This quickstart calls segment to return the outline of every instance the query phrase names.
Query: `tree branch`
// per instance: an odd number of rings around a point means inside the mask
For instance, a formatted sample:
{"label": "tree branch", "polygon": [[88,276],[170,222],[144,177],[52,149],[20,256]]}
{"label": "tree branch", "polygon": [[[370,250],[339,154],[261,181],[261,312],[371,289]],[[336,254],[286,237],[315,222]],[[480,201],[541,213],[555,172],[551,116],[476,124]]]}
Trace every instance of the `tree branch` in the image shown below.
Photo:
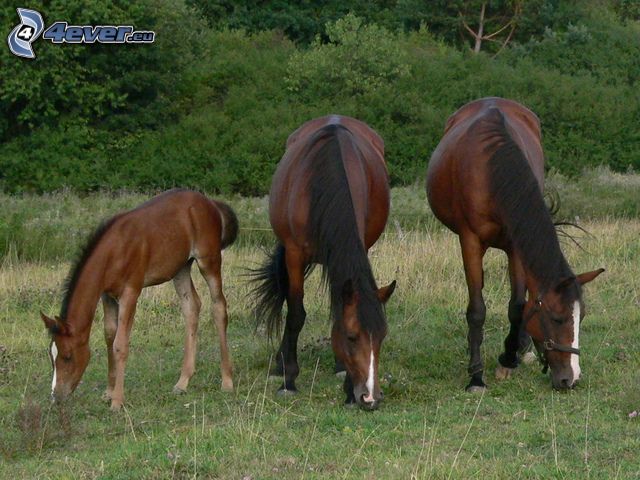
{"label": "tree branch", "polygon": [[494,54],[492,58],[494,58],[499,54],[502,52],[502,51],[506,46],[510,40],[514,32],[516,27],[516,23],[513,23],[512,28],[508,35],[506,39],[498,51]]}
{"label": "tree branch", "polygon": [[500,33],[513,24],[513,19],[510,21],[501,28],[495,32],[489,35],[483,37],[483,40],[487,40],[492,38]]}

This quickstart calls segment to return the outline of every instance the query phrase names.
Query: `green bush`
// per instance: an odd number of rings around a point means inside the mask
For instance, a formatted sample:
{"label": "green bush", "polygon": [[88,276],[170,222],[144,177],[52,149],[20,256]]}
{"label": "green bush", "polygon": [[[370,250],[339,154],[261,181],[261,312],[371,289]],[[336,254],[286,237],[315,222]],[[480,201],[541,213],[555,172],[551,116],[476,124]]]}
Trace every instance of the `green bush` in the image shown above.
{"label": "green bush", "polygon": [[[7,140],[21,134],[28,134],[38,127],[55,127],[61,120],[72,119],[95,125],[103,121],[110,129],[123,130],[158,125],[172,115],[171,99],[181,91],[180,78],[182,71],[194,61],[194,55],[199,49],[199,35],[204,25],[182,2],[146,0],[134,2],[106,2],[99,0],[82,1],[61,0],[44,5],[34,4],[30,7],[44,13],[46,27],[58,20],[65,20],[72,24],[109,25],[132,24],[137,28],[156,31],[156,41],[150,45],[115,45],[99,44],[57,45],[40,40],[35,43],[36,59],[25,60],[14,57],[7,48],[0,49],[0,85],[0,140]],[[18,21],[14,6],[5,5],[0,8],[0,23],[3,32],[8,32]]]}
{"label": "green bush", "polygon": [[349,96],[370,93],[387,83],[408,75],[409,69],[406,62],[407,52],[402,49],[394,36],[385,29],[375,25],[364,25],[361,19],[350,14],[333,23],[329,23],[326,28],[329,41],[325,44],[318,35],[308,51],[295,51],[290,59],[286,81],[289,89],[306,100],[338,91],[343,95]]}
{"label": "green bush", "polygon": [[[393,186],[422,182],[428,159],[441,137],[446,118],[466,102],[489,95],[515,99],[532,109],[541,119],[547,165],[563,174],[575,175],[588,168],[606,165],[617,171],[640,170],[640,134],[637,128],[640,102],[636,79],[623,79],[623,72],[633,72],[640,56],[632,57],[638,46],[630,41],[638,27],[632,21],[622,22],[607,11],[584,17],[583,26],[559,28],[543,39],[517,45],[497,57],[458,50],[425,28],[407,33],[395,33],[352,16],[327,24],[327,40],[316,39],[308,48],[297,46],[279,31],[248,33],[242,30],[203,30],[198,18],[185,19],[191,12],[183,5],[163,14],[167,1],[154,10],[145,2],[138,4],[152,19],[140,19],[140,25],[155,25],[159,38],[153,49],[121,50],[124,59],[146,62],[140,70],[133,69],[114,81],[155,89],[149,99],[128,93],[124,107],[102,106],[104,114],[77,113],[92,108],[90,95],[63,101],[61,107],[27,133],[13,134],[0,146],[0,190],[12,193],[53,191],[67,188],[82,192],[109,189],[153,190],[181,185],[213,192],[265,195],[289,134],[305,121],[318,116],[335,113],[359,117],[382,135]],[[28,70],[34,68],[36,78],[43,67],[11,58]],[[118,55],[117,45],[111,50],[96,53],[96,60],[105,61],[104,55]],[[79,89],[92,87],[90,77],[78,77]],[[583,68],[590,51],[600,63]],[[608,38],[619,33],[625,41]],[[86,51],[84,61],[95,58]]]}

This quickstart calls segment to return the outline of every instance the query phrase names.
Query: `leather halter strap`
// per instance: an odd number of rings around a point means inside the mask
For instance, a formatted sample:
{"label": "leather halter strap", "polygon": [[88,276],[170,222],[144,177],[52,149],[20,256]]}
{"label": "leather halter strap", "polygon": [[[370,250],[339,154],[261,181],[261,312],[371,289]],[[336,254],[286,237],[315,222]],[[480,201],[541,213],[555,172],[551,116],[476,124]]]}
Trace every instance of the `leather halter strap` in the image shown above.
{"label": "leather halter strap", "polygon": [[547,312],[542,303],[542,299],[537,299],[534,308],[529,313],[527,321],[536,313],[540,313],[539,320],[540,325],[544,338],[543,345],[544,351],[558,351],[571,354],[580,355],[580,349],[557,343],[551,338],[546,320],[549,318]]}

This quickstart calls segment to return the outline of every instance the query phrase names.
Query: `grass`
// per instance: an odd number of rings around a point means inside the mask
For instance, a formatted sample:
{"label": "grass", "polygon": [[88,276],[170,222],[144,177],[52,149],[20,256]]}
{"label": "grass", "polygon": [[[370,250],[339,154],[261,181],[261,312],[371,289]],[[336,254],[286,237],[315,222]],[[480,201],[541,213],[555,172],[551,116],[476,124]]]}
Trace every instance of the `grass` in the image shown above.
{"label": "grass", "polygon": [[[333,376],[326,297],[320,290],[316,271],[306,289],[307,324],[300,338],[300,393],[292,399],[274,396],[279,380],[266,377],[273,349],[254,326],[243,270],[262,259],[261,245],[271,244],[266,236],[241,241],[225,253],[224,276],[230,316],[229,339],[235,366],[235,393],[220,392],[219,356],[205,284],[194,269],[195,284],[203,299],[197,371],[186,394],[178,397],[170,392],[179,374],[182,353],[183,325],[175,293],[171,284],[145,289],[139,302],[126,377],[126,410],[114,415],[100,398],[106,383],[106,359],[99,308],[91,341],[92,360],[64,415],[48,403],[52,369],[46,352],[48,341],[37,312],[58,312],[61,284],[67,272],[77,232],[84,232],[93,217],[139,202],[144,195],[101,195],[80,199],[68,192],[46,197],[8,197],[10,210],[27,212],[21,222],[26,232],[34,232],[35,219],[50,219],[52,237],[41,237],[24,251],[42,252],[39,258],[21,255],[15,245],[4,255],[0,275],[0,478],[487,478],[637,478],[640,474],[640,420],[627,415],[640,407],[640,221],[631,215],[590,216],[579,210],[583,225],[594,235],[583,240],[584,251],[567,242],[563,248],[576,272],[605,267],[608,271],[586,288],[587,315],[581,335],[583,381],[568,394],[554,393],[538,365],[523,365],[512,379],[498,383],[492,376],[508,326],[506,315],[508,284],[504,254],[492,250],[485,259],[487,316],[483,349],[489,389],[483,396],[466,394],[466,291],[457,239],[432,220],[419,187],[394,190],[394,218],[370,255],[378,282],[384,284],[397,277],[399,285],[388,306],[389,335],[383,346],[380,371],[386,401],[377,413],[344,408],[340,381]],[[233,200],[243,224],[264,225],[265,199]],[[48,252],[48,238],[69,239],[58,257]],[[593,208],[605,208],[592,197]],[[620,188],[620,199],[631,192]]]}
{"label": "grass", "polygon": [[[88,235],[100,221],[120,211],[134,207],[149,198],[149,194],[130,192],[103,192],[80,196],[70,191],[61,191],[54,194],[13,196],[0,193],[0,257],[11,256],[25,261],[48,262],[72,259]],[[614,219],[640,218],[640,174],[617,174],[605,168],[584,171],[580,177],[568,178],[554,171],[546,177],[549,191],[557,193],[561,200],[560,219],[585,221],[605,218]],[[427,205],[424,183],[421,181],[412,186],[393,188],[392,193],[392,207],[388,230],[398,232],[417,229],[440,230],[445,229],[432,215]],[[270,242],[272,238],[267,212],[268,206],[268,197],[236,197],[222,198],[231,204],[239,217],[243,231],[239,241],[240,245],[257,245]]]}

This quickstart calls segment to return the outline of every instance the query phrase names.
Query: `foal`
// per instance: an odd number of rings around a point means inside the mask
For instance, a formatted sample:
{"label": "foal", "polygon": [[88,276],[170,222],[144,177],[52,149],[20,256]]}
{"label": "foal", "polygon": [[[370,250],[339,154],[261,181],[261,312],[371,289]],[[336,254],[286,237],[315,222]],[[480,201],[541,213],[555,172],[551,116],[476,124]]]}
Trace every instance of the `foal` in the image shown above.
{"label": "foal", "polygon": [[119,410],[124,401],[124,374],[129,348],[129,339],[138,298],[143,288],[173,280],[186,322],[185,349],[181,375],[173,391],[184,392],[195,370],[197,326],[201,303],[191,279],[190,270],[194,259],[208,285],[213,302],[213,315],[220,342],[222,390],[233,390],[232,369],[226,337],[228,319],[225,299],[222,289],[221,268],[222,250],[234,242],[238,231],[238,221],[233,211],[227,204],[211,200],[199,193],[186,190],[171,190],[155,197],[135,209],[115,216],[101,225],[93,235],[69,275],[60,316],[53,319],[41,314],[42,319],[52,335],[50,352],[53,369],[52,394],[55,400],[63,400],[76,389],[89,361],[89,335],[98,300],[102,298],[104,313],[104,329],[108,355],[108,385],[104,396],[111,401],[111,410]]}

